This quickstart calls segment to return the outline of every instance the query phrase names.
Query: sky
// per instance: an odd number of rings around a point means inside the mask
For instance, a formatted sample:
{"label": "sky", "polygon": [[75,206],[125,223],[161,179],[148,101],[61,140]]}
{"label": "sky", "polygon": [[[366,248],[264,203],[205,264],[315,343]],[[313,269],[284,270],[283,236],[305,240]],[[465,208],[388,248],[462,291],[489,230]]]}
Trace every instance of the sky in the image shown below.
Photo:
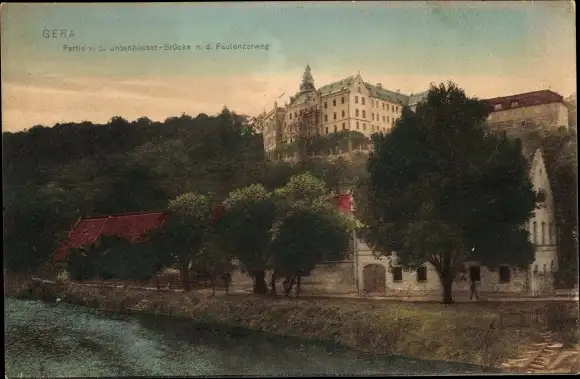
{"label": "sky", "polygon": [[[198,3],[96,4],[3,4],[1,9],[2,95],[2,131],[24,130],[38,124],[51,126],[58,122],[90,121],[103,124],[116,115],[132,120],[145,116],[156,121],[186,113],[194,116],[200,113],[215,114],[225,106],[236,112],[253,116],[272,108],[276,99],[282,103],[297,92],[305,65],[310,64],[317,87],[359,72],[365,81],[408,94],[425,91],[431,83],[454,81],[470,96],[488,98],[550,88],[566,97],[576,91],[576,65],[574,4],[568,1],[502,2],[401,1],[395,2]],[[115,51],[114,47],[133,46],[158,47],[155,51]],[[258,48],[239,50],[220,49],[217,44],[252,45]],[[165,50],[165,44],[185,47],[191,50]]]}

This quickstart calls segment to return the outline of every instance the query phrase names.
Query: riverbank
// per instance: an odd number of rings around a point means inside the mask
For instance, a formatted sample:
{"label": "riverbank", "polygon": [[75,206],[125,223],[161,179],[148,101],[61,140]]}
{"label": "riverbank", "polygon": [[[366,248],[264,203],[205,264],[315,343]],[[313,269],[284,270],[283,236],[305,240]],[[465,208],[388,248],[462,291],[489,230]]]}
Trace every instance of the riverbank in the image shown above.
{"label": "riverbank", "polygon": [[516,357],[521,350],[532,342],[532,333],[528,331],[497,328],[498,315],[488,310],[464,311],[455,307],[433,306],[428,309],[422,309],[404,304],[344,303],[279,298],[275,299],[250,296],[204,296],[198,293],[183,293],[91,287],[73,284],[59,285],[31,281],[5,290],[5,294],[50,301],[58,298],[69,303],[118,312],[128,311],[186,318],[198,323],[219,324],[299,338],[337,343],[360,351],[432,360],[452,361],[497,367],[507,359]]}

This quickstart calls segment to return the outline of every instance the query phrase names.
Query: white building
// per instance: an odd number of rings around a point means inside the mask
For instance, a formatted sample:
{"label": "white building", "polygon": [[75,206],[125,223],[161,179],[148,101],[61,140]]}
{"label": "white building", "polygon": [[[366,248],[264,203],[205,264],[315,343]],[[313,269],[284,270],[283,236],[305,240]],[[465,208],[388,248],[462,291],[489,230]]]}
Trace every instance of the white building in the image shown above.
{"label": "white building", "polygon": [[[397,119],[401,117],[404,105],[414,109],[419,101],[425,98],[428,91],[418,94],[406,95],[399,92],[386,89],[379,83],[373,85],[364,81],[359,73],[316,89],[310,66],[307,65],[298,91],[284,107],[282,112],[275,103],[275,110],[263,114],[258,117],[259,122],[263,127],[264,148],[266,152],[271,152],[281,145],[294,143],[299,135],[311,136],[316,135],[326,135],[344,130],[357,131],[369,138],[373,133],[386,133],[393,127]],[[284,114],[281,128],[278,123],[269,121],[274,118],[273,114],[277,114]]]}

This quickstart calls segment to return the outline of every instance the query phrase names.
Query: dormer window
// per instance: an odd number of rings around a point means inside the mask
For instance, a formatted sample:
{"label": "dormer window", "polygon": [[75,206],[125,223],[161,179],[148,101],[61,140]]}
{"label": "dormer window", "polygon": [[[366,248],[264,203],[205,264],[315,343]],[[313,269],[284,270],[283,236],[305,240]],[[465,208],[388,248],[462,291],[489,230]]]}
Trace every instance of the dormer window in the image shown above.
{"label": "dormer window", "polygon": [[502,105],[501,104],[497,104],[494,106],[494,110],[500,110],[502,109]]}
{"label": "dormer window", "polygon": [[511,107],[514,108],[518,106],[520,104],[516,101],[512,101],[514,102],[511,102]]}

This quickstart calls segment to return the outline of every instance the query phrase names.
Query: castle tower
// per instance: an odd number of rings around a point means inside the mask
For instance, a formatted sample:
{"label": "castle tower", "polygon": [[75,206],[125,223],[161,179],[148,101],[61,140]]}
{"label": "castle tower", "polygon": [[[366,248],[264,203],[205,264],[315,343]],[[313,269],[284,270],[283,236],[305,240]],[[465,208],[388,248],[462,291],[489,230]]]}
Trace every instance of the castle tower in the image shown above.
{"label": "castle tower", "polygon": [[316,90],[314,85],[314,81],[309,64],[308,64],[305,69],[304,73],[302,77],[302,82],[299,88],[301,93],[304,92],[311,92]]}

